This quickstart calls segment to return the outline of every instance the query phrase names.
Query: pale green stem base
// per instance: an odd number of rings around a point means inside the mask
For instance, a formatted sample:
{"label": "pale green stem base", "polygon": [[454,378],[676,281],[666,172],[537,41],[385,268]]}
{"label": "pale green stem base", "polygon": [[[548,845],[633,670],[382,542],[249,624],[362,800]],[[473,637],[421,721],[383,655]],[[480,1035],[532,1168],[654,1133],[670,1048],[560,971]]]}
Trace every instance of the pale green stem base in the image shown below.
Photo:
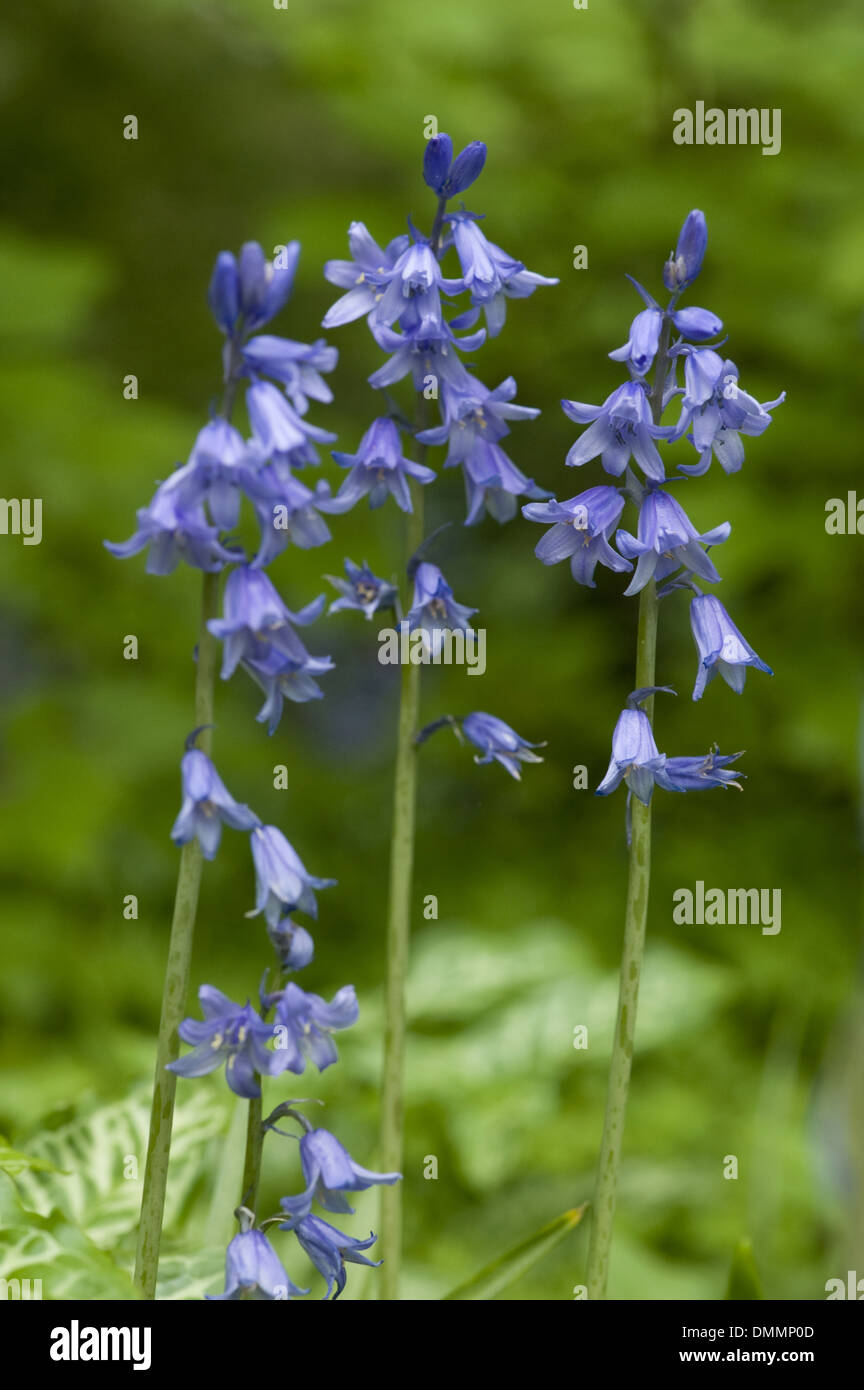
{"label": "pale green stem base", "polygon": [[[417,766],[417,736],[420,698],[420,665],[407,664],[401,667],[401,692],[394,790],[388,912],[384,1052],[379,1152],[382,1171],[401,1171],[403,1156],[403,1080],[405,1033],[405,986],[409,949],[415,827]],[[378,1257],[384,1260],[378,1287],[381,1300],[398,1300],[402,1238],[402,1183],[397,1183],[380,1189]],[[417,487],[413,499],[414,512],[406,520],[406,560],[411,558],[423,539],[423,493]]]}
{"label": "pale green stem base", "polygon": [[[154,1087],[135,1265],[135,1283],[143,1297],[152,1300],[155,1296],[177,1077],[165,1067],[179,1055],[178,1027],[185,1015],[194,931],[202,868],[202,855],[196,839],[184,845],[181,851],[157,1045]],[[195,726],[212,724],[217,657],[216,640],[207,629],[207,621],[218,616],[220,574],[203,574],[202,604],[195,686]],[[212,740],[209,728],[199,736],[198,745],[209,754]]]}
{"label": "pale green stem base", "polygon": [[[651,859],[651,808],[633,797],[625,928],[620,975],[618,1008],[608,1084],[606,1112],[593,1201],[593,1216],[588,1259],[587,1288],[589,1300],[605,1297],[616,1199],[617,1182],[634,1046],[640,973],[644,950],[649,894]],[[655,685],[655,663],[658,602],[653,581],[640,594],[636,680],[636,689]],[[645,702],[645,711],[651,719],[653,698]]]}

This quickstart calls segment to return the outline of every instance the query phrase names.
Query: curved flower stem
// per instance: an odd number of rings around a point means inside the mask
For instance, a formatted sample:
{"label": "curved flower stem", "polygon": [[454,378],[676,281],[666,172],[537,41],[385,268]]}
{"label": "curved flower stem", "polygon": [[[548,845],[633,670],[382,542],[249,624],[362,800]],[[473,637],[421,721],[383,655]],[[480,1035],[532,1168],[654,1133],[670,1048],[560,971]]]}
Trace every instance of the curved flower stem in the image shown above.
{"label": "curved flower stem", "polygon": [[[596,1178],[587,1270],[587,1290],[589,1301],[605,1298],[612,1239],[618,1178],[634,1047],[638,995],[644,952],[650,886],[652,809],[633,797],[624,937],[619,980],[619,997],[608,1083],[604,1125]],[[658,617],[656,586],[652,579],[641,591],[638,617],[635,689],[654,687]],[[666,313],[657,352],[651,402],[654,424],[661,422],[669,362],[670,318]],[[645,700],[643,707],[653,726],[653,696]]]}
{"label": "curved flower stem", "polygon": [[[157,1044],[154,1088],[136,1257],[135,1282],[144,1298],[154,1299],[155,1293],[170,1149],[177,1077],[165,1067],[179,1056],[178,1027],[184,1016],[188,989],[192,949],[202,867],[202,855],[197,839],[191,840],[181,850]],[[217,662],[217,643],[207,626],[209,620],[218,617],[220,574],[204,572],[195,686],[195,727],[203,727],[197,743],[209,756],[212,742],[212,726]]]}
{"label": "curved flower stem", "polygon": [[[403,1148],[403,1080],[405,1029],[405,981],[408,960],[414,851],[417,765],[417,745],[421,666],[405,663],[401,669],[400,705],[395,774],[389,886],[384,1051],[380,1129],[380,1160],[384,1171],[401,1171]],[[383,1300],[398,1300],[402,1233],[402,1213],[401,1182],[380,1188],[379,1252],[384,1261],[378,1296]],[[406,565],[422,542],[424,527],[422,488],[413,489],[413,511],[406,519]],[[417,452],[421,463],[426,449]]]}
{"label": "curved flower stem", "polygon": [[254,1213],[256,1209],[265,1129],[262,1123],[262,1097],[258,1096],[249,1100],[246,1146],[240,1205],[249,1209]]}

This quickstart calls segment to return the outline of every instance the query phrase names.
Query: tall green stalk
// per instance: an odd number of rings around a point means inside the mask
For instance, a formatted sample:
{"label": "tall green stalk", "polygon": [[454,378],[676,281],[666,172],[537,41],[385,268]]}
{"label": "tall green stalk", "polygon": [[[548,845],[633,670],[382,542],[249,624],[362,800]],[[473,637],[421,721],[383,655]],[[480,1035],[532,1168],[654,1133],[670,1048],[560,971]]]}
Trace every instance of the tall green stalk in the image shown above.
{"label": "tall green stalk", "polygon": [[[165,1067],[179,1056],[178,1027],[185,1014],[194,932],[202,869],[202,853],[196,837],[181,850],[157,1044],[155,1076],[135,1267],[135,1283],[145,1299],[155,1299],[160,1243],[168,1171],[177,1077]],[[204,572],[195,685],[195,726],[212,726],[217,662],[217,643],[207,627],[209,620],[218,617],[220,574]],[[211,754],[212,730],[203,728],[198,741],[204,753]]]}
{"label": "tall green stalk", "polygon": [[[421,666],[412,664],[402,664],[394,792],[389,885],[384,1051],[380,1129],[380,1161],[383,1171],[401,1171],[403,1154],[403,1083],[405,1032],[405,982],[408,962],[415,831],[418,726]],[[398,1300],[402,1238],[402,1183],[380,1188],[379,1249],[384,1262],[378,1296],[383,1300]],[[406,519],[406,564],[423,541],[424,524],[422,488],[413,489],[413,511]]]}
{"label": "tall green stalk", "polygon": [[249,1099],[247,1135],[240,1205],[246,1207],[254,1213],[256,1210],[263,1148],[264,1130],[262,1122],[262,1097]]}
{"label": "tall green stalk", "polygon": [[[604,1299],[607,1285],[618,1180],[634,1047],[639,987],[644,954],[651,871],[652,807],[633,797],[624,936],[620,971],[618,1005],[608,1083],[602,1140],[596,1176],[587,1271],[588,1300]],[[641,591],[638,616],[635,689],[654,687],[658,617],[656,586],[652,579]],[[654,422],[659,424],[663,411],[663,397],[669,365],[670,318],[666,314],[657,353],[651,404]],[[642,707],[653,726],[653,696],[645,700]]]}
{"label": "tall green stalk", "polygon": [[[596,1179],[588,1263],[587,1288],[589,1300],[605,1297],[612,1237],[618,1176],[634,1046],[639,985],[643,958],[649,897],[651,858],[651,806],[633,798],[624,938],[620,972],[618,1007],[608,1085],[604,1127]],[[640,594],[635,688],[654,686],[658,600],[653,580]],[[653,700],[644,702],[650,720]]]}

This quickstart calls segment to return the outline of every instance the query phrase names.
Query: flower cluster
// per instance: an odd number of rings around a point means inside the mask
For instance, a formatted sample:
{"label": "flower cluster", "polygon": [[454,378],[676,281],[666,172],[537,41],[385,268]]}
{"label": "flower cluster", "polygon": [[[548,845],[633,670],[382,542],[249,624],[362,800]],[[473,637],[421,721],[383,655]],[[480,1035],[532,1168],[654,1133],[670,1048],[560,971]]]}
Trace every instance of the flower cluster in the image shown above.
{"label": "flower cluster", "polygon": [[[305,1187],[299,1195],[282,1198],[280,1203],[285,1219],[271,1218],[282,1230],[294,1233],[302,1249],[327,1282],[324,1299],[338,1298],[346,1286],[346,1263],[380,1265],[362,1253],[375,1243],[375,1235],[362,1239],[351,1237],[313,1213],[313,1201],[330,1213],[353,1215],[354,1211],[344,1194],[366,1190],[374,1185],[393,1184],[401,1178],[399,1173],[377,1173],[358,1165],[337,1138],[324,1128],[316,1128],[289,1103],[277,1111],[288,1115],[304,1129],[298,1145]],[[229,1245],[226,1258],[226,1290],[213,1298],[234,1301],[242,1299],[276,1300],[299,1296],[308,1292],[293,1285],[263,1231],[247,1227]]]}
{"label": "flower cluster", "polygon": [[[135,535],[122,544],[105,543],[121,559],[146,549],[149,573],[169,574],[181,560],[203,571],[218,572],[229,567],[222,619],[211,621],[211,630],[225,643],[222,676],[227,680],[240,663],[267,696],[258,717],[273,732],[278,725],[285,700],[300,702],[321,697],[316,677],[332,669],[329,656],[311,656],[292,628],[310,623],[323,611],[324,597],[294,613],[288,609],[262,571],[291,543],[303,549],[319,546],[331,538],[322,515],[343,510],[323,480],[311,489],[296,476],[299,469],[320,462],[316,445],[334,442],[335,436],[305,418],[311,402],[329,403],[333,395],[323,376],[335,368],[338,352],[322,340],[310,345],[259,332],[282,309],[291,293],[300,249],[293,241],[268,261],[258,243],[246,243],[238,257],[227,251],[217,257],[208,298],[215,321],[225,337],[223,352],[224,409],[200,430],[187,462],[159,484],[149,504],[138,511]],[[257,522],[258,540],[254,555],[248,555],[232,534],[239,525],[244,498]],[[229,420],[239,390],[243,389],[250,434],[246,438]]]}
{"label": "flower cluster", "polygon": [[[138,530],[127,543],[107,547],[121,558],[147,548],[149,572],[165,575],[181,561],[212,574],[226,569],[221,617],[207,619],[208,639],[222,641],[222,678],[227,680],[242,666],[267,696],[258,717],[274,732],[286,700],[305,701],[322,696],[316,678],[333,668],[329,657],[311,655],[298,633],[321,616],[326,601],[323,595],[295,611],[288,607],[264,570],[289,542],[306,549],[330,539],[322,513],[345,510],[345,494],[335,499],[324,482],[312,490],[298,480],[295,470],[319,462],[315,446],[336,438],[305,419],[310,402],[332,399],[322,375],[335,367],[337,353],[322,340],[310,346],[259,332],[288,300],[300,249],[292,242],[268,262],[258,244],[248,243],[237,258],[225,251],[217,259],[208,295],[212,313],[225,338],[223,356],[225,393],[222,413],[201,429],[188,461],[159,486],[150,504],[138,513]],[[353,985],[340,988],[330,1002],[301,988],[291,977],[314,960],[314,943],[307,929],[293,920],[295,912],[317,918],[317,893],[335,882],[311,874],[279,828],[267,824],[230,794],[208,754],[197,746],[198,728],[189,737],[181,763],[182,804],[170,834],[178,848],[196,841],[202,858],[212,860],[218,852],[224,826],[248,834],[255,877],[255,903],[247,916],[263,915],[278,962],[278,981],[272,990],[262,981],[258,1005],[237,1002],[207,983],[198,990],[202,1017],[179,1021],[178,1036],[192,1049],[166,1066],[179,1077],[202,1077],[223,1066],[230,1091],[258,1107],[264,1078],[303,1074],[308,1066],[323,1071],[339,1059],[333,1035],[355,1024],[359,1011]],[[348,1237],[312,1213],[313,1200],[328,1210],[351,1213],[342,1193],[400,1179],[397,1173],[377,1174],[358,1166],[330,1132],[313,1129],[285,1103],[274,1114],[294,1114],[310,1131],[300,1143],[305,1192],[284,1200],[284,1216],[270,1218],[292,1232],[327,1281],[326,1298],[339,1296],[345,1285],[345,1262],[374,1263],[360,1254],[376,1240]],[[237,1212],[241,1228],[227,1249],[225,1299],[275,1299],[305,1293],[290,1282],[255,1213],[241,1204]],[[404,469],[422,481],[423,471],[393,455],[393,429],[387,423],[364,440],[369,468],[388,471],[388,484],[399,498]],[[230,534],[238,525],[245,498],[260,528],[256,552],[250,557]],[[234,399],[243,385],[251,437],[245,438],[230,422]],[[354,592],[366,583],[365,612],[384,592],[369,594],[364,572],[352,570]],[[348,480],[350,488],[364,490],[359,461]]]}
{"label": "flower cluster", "polygon": [[[275,1010],[275,1023],[267,1025],[248,1002],[241,1007],[207,984],[198,990],[204,1021],[186,1020],[179,1031],[184,1041],[193,1044],[193,1051],[170,1066],[180,1076],[203,1076],[225,1062],[228,1084],[237,1094],[249,1098],[260,1096],[260,1076],[281,1074],[286,1068],[301,1074],[307,1058],[322,1070],[337,1058],[330,1034],[356,1022],[358,1004],[351,986],[340,991],[329,1006],[319,996],[306,994],[291,982],[284,989],[267,995],[265,1013]],[[283,972],[295,972],[312,961],[314,950],[309,933],[290,919],[295,910],[317,918],[316,892],[334,885],[334,880],[312,876],[279,828],[262,824],[257,815],[233,800],[206,754],[195,748],[186,751],[181,764],[183,803],[171,835],[178,847],[197,837],[205,857],[213,858],[222,822],[249,833],[256,885],[255,904],[247,916],[263,914]]]}
{"label": "flower cluster", "polygon": [[[229,794],[210,759],[190,742],[181,764],[183,803],[171,835],[179,846],[196,837],[206,857],[214,857],[223,823],[249,833],[256,880],[255,904],[249,916],[263,913],[283,980],[274,990],[261,986],[258,1008],[236,1002],[209,984],[197,991],[203,1019],[186,1018],[180,1025],[179,1035],[192,1049],[168,1067],[179,1076],[190,1078],[206,1075],[224,1065],[227,1084],[237,1096],[254,1101],[261,1097],[261,1078],[304,1073],[308,1064],[322,1072],[339,1059],[333,1034],[353,1026],[359,1014],[354,986],[341,987],[330,1001],[301,988],[290,976],[312,962],[315,946],[308,931],[292,919],[295,912],[317,917],[316,893],[335,882],[311,875],[278,827],[268,826]],[[298,1197],[286,1197],[281,1204],[288,1219],[279,1227],[292,1232],[328,1283],[325,1298],[338,1297],[345,1285],[345,1262],[374,1263],[359,1253],[373,1244],[376,1236],[357,1241],[313,1214],[313,1201],[332,1212],[353,1214],[342,1193],[399,1180],[399,1173],[378,1174],[357,1165],[335,1137],[324,1129],[315,1129],[288,1104],[273,1112],[289,1114],[306,1128],[299,1150],[306,1187]],[[247,1212],[244,1226],[227,1250],[225,1299],[277,1299],[306,1293],[292,1285],[260,1225],[249,1224]]]}
{"label": "flower cluster", "polygon": [[[533,272],[486,238],[477,212],[450,209],[450,202],[473,184],[483,168],[487,151],[481,142],[472,142],[454,159],[450,137],[443,133],[427,140],[423,177],[438,199],[435,218],[428,237],[412,226],[382,249],[362,223],[354,221],[349,230],[350,260],[330,260],[324,270],[328,280],[345,291],[323,318],[326,330],[365,316],[372,337],[390,359],[369,377],[370,384],[383,392],[408,376],[424,400],[437,400],[441,423],[413,430],[420,446],[448,445],[445,467],[462,466],[468,503],[467,524],[478,522],[486,509],[501,522],[515,516],[518,495],[535,495],[534,484],[519,471],[499,442],[509,433],[508,421],[537,417],[538,410],[513,404],[517,384],[511,377],[492,390],[468,371],[459,354],[472,352],[504,326],[507,299],[528,297],[539,286],[558,282]],[[403,456],[399,429],[392,413],[373,422],[355,455],[335,454],[337,461],[351,470],[336,499],[347,507],[368,493],[371,505],[380,505],[390,493],[403,510],[411,511],[408,476],[425,485],[435,478],[432,470]],[[453,257],[456,275],[445,276],[441,264]],[[451,315],[451,302],[467,294],[468,302]],[[486,327],[476,327],[482,313]]]}
{"label": "flower cluster", "polygon": [[[676,248],[664,267],[663,278],[670,297],[664,308],[639,284],[632,281],[645,306],[633,319],[626,343],[608,356],[629,366],[630,380],[615,389],[601,407],[565,400],[561,405],[568,418],[587,427],[567,454],[567,466],[579,467],[598,457],[605,472],[623,483],[598,485],[562,502],[552,499],[523,505],[525,518],[549,526],[534,552],[546,566],[568,559],[574,580],[594,588],[596,565],[632,575],[624,594],[635,595],[651,583],[660,583],[659,597],[684,589],[692,591],[690,617],[699,658],[693,697],[697,701],[718,671],[734,691],[742,691],[747,667],[771,672],[738,630],[722,603],[699,586],[721,580],[709,550],[727,539],[732,529],[727,521],[701,532],[669,489],[671,485],[706,472],[715,457],[727,474],[739,470],[744,460],[743,436],[759,435],[771,424],[771,411],[785,396],[762,405],[738,386],[738,368],[708,342],[722,332],[722,322],[710,309],[679,306],[679,297],[700,273],[707,245],[705,216],[696,209],[685,219]],[[614,730],[611,763],[596,792],[607,795],[624,780],[630,792],[647,806],[655,785],[677,792],[738,784],[727,766],[741,754],[667,758],[656,748],[651,723],[641,704],[655,692],[653,688],[632,692]],[[696,463],[680,463],[677,474],[668,478],[659,446],[686,439],[699,455]],[[635,534],[618,526],[627,500],[639,507]],[[680,414],[676,424],[662,424],[665,408],[680,396]],[[678,363],[683,361],[684,386],[677,385]]]}
{"label": "flower cluster", "polygon": [[[438,201],[428,236],[409,222],[408,230],[381,248],[362,222],[352,222],[348,235],[350,259],[328,261],[324,276],[344,292],[323,318],[327,331],[364,317],[374,341],[389,357],[367,380],[386,400],[389,409],[371,423],[354,454],[334,452],[336,463],[350,471],[333,501],[334,508],[348,509],[365,495],[374,509],[391,497],[404,513],[414,512],[410,481],[425,489],[437,476],[424,460],[430,447],[446,447],[444,467],[462,468],[467,500],[466,526],[479,523],[486,512],[502,524],[515,516],[519,496],[540,500],[547,495],[519,470],[502,446],[512,421],[534,419],[540,411],[515,404],[516,382],[511,376],[491,390],[461,360],[504,327],[508,299],[529,297],[538,286],[559,283],[534,272],[485,237],[479,214],[451,202],[472,187],[485,165],[486,147],[474,140],[455,156],[451,138],[443,132],[426,140],[423,177]],[[441,569],[426,559],[427,540],[409,561],[407,575],[414,594],[401,626],[406,636],[417,634],[410,660],[437,659],[449,632],[471,637],[470,619],[477,610],[458,602]],[[448,716],[422,733],[420,741],[434,728],[450,725],[481,749],[480,764],[496,760],[517,778],[521,761],[539,761],[528,743],[496,717],[476,712],[459,721]],[[353,609],[368,617],[391,606],[402,619],[397,588],[347,559],[344,579],[327,576],[341,596],[330,605],[329,613]],[[394,402],[389,389],[409,377],[418,399],[414,425]],[[404,433],[413,433],[418,459],[405,456]],[[426,414],[429,400],[437,402],[439,421],[431,425]]]}

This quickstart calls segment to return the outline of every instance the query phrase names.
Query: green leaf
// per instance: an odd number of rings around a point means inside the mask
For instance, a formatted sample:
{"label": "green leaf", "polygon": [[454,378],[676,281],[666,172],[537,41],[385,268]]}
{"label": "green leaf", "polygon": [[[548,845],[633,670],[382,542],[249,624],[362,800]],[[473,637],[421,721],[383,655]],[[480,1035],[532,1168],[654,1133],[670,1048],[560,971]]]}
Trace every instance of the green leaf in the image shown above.
{"label": "green leaf", "polygon": [[750,1238],[741,1238],[738,1242],[732,1257],[725,1300],[749,1301],[762,1300],[764,1296],[755,1263]]}
{"label": "green leaf", "polygon": [[[95,1107],[56,1130],[42,1132],[28,1142],[29,1154],[46,1165],[40,1172],[31,1166],[13,1177],[24,1209],[46,1219],[58,1212],[102,1249],[112,1249],[137,1226],[149,1124],[150,1086],[142,1085],[120,1102]],[[165,1227],[176,1226],[189,1206],[190,1200],[211,1170],[214,1142],[227,1128],[230,1097],[215,1088],[198,1087],[181,1096],[175,1111],[165,1219]]]}
{"label": "green leaf", "polygon": [[224,1287],[225,1259],[225,1247],[212,1247],[201,1250],[173,1250],[168,1247],[161,1253],[156,1296],[158,1300],[186,1301],[203,1299],[206,1294],[221,1292]]}
{"label": "green leaf", "polygon": [[132,1300],[136,1296],[129,1274],[58,1212],[45,1219],[22,1210],[11,1181],[3,1178],[0,1199],[0,1279],[6,1280],[6,1296],[41,1300]]}
{"label": "green leaf", "polygon": [[12,1148],[5,1136],[0,1135],[0,1172],[4,1172],[11,1177],[15,1177],[28,1170],[35,1171],[57,1171],[51,1163],[46,1159],[33,1156]]}
{"label": "green leaf", "polygon": [[444,1300],[490,1300],[510,1285],[560,1243],[580,1222],[589,1204],[584,1202],[581,1206],[564,1213],[484,1268],[472,1278],[444,1296]]}

